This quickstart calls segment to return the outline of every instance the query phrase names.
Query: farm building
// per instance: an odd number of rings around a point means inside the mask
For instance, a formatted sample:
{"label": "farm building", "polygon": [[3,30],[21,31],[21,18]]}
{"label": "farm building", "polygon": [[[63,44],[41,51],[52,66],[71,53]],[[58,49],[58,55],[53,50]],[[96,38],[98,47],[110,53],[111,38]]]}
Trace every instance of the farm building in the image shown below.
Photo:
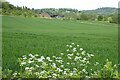
{"label": "farm building", "polygon": [[42,13],[38,15],[41,17],[47,18],[51,18],[51,16],[47,13]]}

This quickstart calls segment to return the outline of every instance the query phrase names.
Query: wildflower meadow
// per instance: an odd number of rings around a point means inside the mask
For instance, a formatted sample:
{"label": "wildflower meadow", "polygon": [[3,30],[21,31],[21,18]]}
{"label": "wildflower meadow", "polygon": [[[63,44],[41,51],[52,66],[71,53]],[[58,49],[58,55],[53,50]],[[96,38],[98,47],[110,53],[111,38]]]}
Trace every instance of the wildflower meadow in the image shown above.
{"label": "wildflower meadow", "polygon": [[66,45],[66,52],[58,54],[60,55],[58,56],[54,56],[54,55],[51,57],[47,56],[47,57],[37,55],[39,54],[32,55],[34,54],[24,55],[23,56],[23,57],[18,59],[20,68],[20,70],[18,71],[7,70],[3,71],[3,78],[9,78],[7,77],[14,78],[117,78],[119,77],[118,72],[118,65],[116,64],[112,64],[112,62],[107,59],[106,58],[105,64],[101,67],[103,68],[95,70],[89,67],[91,66],[95,66],[97,67],[102,65],[98,63],[100,62],[91,63],[91,59],[95,57],[95,55],[90,53],[89,53],[82,48],[81,49],[80,45],[73,43]]}

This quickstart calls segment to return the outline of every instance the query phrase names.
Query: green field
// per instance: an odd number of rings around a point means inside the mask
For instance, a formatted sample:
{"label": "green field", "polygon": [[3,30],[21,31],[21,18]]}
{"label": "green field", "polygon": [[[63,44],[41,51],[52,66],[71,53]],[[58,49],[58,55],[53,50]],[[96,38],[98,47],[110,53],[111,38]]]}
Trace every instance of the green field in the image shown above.
{"label": "green field", "polygon": [[71,43],[73,42],[77,44],[81,44],[79,45],[87,51],[87,52],[92,53],[95,55],[94,59],[92,60],[93,62],[97,61],[103,64],[106,59],[110,59],[112,62],[117,64],[118,58],[117,60],[118,52],[118,29],[117,24],[111,24],[106,22],[102,22],[80,21],[73,21],[63,20],[49,19],[31,18],[17,17],[7,16],[3,16],[2,18],[3,22],[2,26],[4,27],[2,28],[3,34],[3,41],[2,45],[3,55],[2,53],[3,59],[3,69],[8,69],[17,70],[19,69],[17,61],[19,57],[21,57],[26,54],[26,55],[31,53],[33,54],[37,54],[47,56],[59,55],[59,53],[64,52],[65,52],[66,48],[65,50],[66,45]]}

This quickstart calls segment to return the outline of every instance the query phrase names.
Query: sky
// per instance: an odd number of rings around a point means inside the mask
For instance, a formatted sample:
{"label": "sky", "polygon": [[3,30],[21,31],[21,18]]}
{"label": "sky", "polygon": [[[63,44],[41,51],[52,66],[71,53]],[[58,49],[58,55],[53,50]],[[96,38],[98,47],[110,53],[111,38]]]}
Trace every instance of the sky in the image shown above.
{"label": "sky", "polygon": [[7,1],[16,6],[18,5],[19,6],[27,6],[29,8],[41,9],[42,8],[69,8],[81,10],[90,10],[99,8],[104,7],[116,7],[117,8],[118,7],[118,3],[120,0],[7,0]]}

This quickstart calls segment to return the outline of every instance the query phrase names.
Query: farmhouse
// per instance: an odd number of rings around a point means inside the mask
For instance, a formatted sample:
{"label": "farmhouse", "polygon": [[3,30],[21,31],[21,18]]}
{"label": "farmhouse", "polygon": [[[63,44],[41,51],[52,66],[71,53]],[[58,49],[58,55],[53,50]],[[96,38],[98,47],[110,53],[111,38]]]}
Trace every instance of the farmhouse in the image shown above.
{"label": "farmhouse", "polygon": [[51,18],[51,16],[47,13],[42,13],[38,15],[41,17],[47,18]]}
{"label": "farmhouse", "polygon": [[51,15],[47,13],[43,13],[39,14],[40,17],[47,18],[54,18],[61,19],[65,17],[62,15],[52,15],[51,13]]}
{"label": "farmhouse", "polygon": [[61,19],[65,17],[64,16],[58,15],[51,15],[52,19],[53,18]]}

